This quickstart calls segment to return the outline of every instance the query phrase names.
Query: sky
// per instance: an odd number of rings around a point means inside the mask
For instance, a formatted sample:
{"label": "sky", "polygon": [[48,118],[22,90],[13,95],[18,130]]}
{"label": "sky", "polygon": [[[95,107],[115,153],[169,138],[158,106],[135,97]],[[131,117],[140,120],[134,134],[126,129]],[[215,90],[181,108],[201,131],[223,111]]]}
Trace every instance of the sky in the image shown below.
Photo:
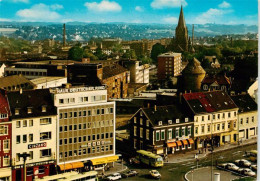
{"label": "sky", "polygon": [[208,23],[225,24],[237,24],[258,25],[258,0],[0,0],[0,21],[11,21],[34,22],[61,22],[63,23],[75,21],[84,22],[96,22],[100,23],[113,22],[140,23],[152,23],[173,24],[177,23],[181,5],[183,6],[185,19],[187,24],[204,24]]}

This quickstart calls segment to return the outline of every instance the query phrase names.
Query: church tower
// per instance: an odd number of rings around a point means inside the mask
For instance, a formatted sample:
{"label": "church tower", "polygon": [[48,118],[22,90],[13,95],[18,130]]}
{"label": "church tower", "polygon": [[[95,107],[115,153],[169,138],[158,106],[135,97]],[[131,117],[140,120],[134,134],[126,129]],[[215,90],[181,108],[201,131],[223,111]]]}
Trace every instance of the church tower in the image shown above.
{"label": "church tower", "polygon": [[188,32],[184,17],[183,8],[181,5],[181,10],[180,12],[178,24],[176,28],[175,35],[174,47],[175,51],[179,52],[188,51]]}

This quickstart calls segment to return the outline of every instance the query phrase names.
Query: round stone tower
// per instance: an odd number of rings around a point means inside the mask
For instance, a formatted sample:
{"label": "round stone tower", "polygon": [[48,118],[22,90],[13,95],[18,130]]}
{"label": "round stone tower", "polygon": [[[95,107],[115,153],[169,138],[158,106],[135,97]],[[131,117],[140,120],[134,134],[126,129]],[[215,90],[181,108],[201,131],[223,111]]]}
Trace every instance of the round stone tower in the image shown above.
{"label": "round stone tower", "polygon": [[206,74],[205,70],[202,67],[200,62],[195,58],[193,58],[184,69],[182,72],[182,86],[183,84],[182,90],[184,91],[191,92],[189,91],[196,92],[200,91],[201,85],[201,83],[204,78]]}

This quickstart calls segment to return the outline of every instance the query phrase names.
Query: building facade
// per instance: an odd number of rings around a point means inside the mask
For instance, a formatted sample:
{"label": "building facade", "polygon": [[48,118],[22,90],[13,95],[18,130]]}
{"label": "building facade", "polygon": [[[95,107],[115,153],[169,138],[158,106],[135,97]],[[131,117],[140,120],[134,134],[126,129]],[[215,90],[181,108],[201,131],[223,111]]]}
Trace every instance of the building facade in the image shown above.
{"label": "building facade", "polygon": [[258,122],[257,103],[249,96],[251,95],[247,94],[245,95],[238,95],[230,97],[232,98],[232,99],[239,108],[238,120],[239,124],[238,126],[239,136],[239,141],[242,141],[250,139],[257,139],[258,131]]}
{"label": "building facade", "polygon": [[193,132],[193,123],[191,119],[183,114],[182,111],[175,106],[159,106],[161,107],[154,106],[154,108],[141,108],[134,114],[130,120],[130,140],[132,144],[132,148],[135,150],[140,150],[142,149],[154,152],[154,153],[164,155],[176,153],[183,153],[194,149]]}
{"label": "building facade", "polygon": [[177,76],[181,74],[182,66],[182,60],[181,53],[177,53],[169,52],[167,53],[165,53],[158,56],[158,79],[165,79],[168,77],[173,77]]}
{"label": "building facade", "polygon": [[50,175],[55,174],[56,142],[56,123],[57,115],[55,107],[54,107],[51,95],[48,89],[42,89],[40,90],[25,91],[15,92],[11,92],[7,94],[12,116],[10,117],[12,121],[12,141],[11,145],[12,149],[12,180],[24,180],[24,166],[23,168],[24,161],[19,154],[27,153],[29,156],[26,162],[26,180],[32,180],[35,178],[39,178]]}
{"label": "building facade", "polygon": [[202,81],[201,84],[201,90],[203,91],[216,90],[220,90],[224,91],[229,92],[229,91],[231,87],[231,83],[229,79],[229,78],[224,75],[206,75]]}
{"label": "building facade", "polygon": [[11,164],[12,157],[11,153],[12,135],[12,125],[9,119],[10,115],[10,111],[8,101],[6,97],[6,93],[4,90],[0,90],[0,104],[1,102],[0,111],[0,180],[9,181],[11,181],[12,176],[11,171]]}
{"label": "building facade", "polygon": [[118,157],[115,154],[115,102],[107,102],[107,91],[104,86],[97,86],[95,87],[82,87],[60,88],[62,89],[54,88],[50,91],[54,94],[54,103],[57,108],[58,115],[57,128],[57,163],[59,171],[71,170],[72,169],[86,170],[95,168],[116,161]]}
{"label": "building facade", "polygon": [[183,95],[184,100],[184,104],[189,115],[193,116],[194,122],[194,130],[195,148],[198,149],[205,148],[211,145],[215,146],[219,146],[228,143],[237,142],[238,140],[237,134],[238,126],[238,121],[237,123],[238,115],[238,108],[230,97],[225,92],[221,91],[211,91],[213,92],[208,92],[188,93]]}

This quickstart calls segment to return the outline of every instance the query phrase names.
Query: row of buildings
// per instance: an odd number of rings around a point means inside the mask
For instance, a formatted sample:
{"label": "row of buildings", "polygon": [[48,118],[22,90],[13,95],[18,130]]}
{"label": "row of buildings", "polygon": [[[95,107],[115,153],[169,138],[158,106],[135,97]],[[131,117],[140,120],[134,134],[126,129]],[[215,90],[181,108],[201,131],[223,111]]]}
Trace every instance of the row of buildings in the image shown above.
{"label": "row of buildings", "polygon": [[24,160],[22,156],[25,152],[27,157],[26,164],[26,170],[27,180],[31,180],[58,173],[73,170],[83,171],[102,168],[107,164],[112,163],[118,159],[118,155],[115,154],[115,102],[107,102],[107,90],[105,86],[97,86],[91,87],[82,86],[80,87],[56,88],[31,90],[22,90],[14,92],[8,92],[1,90],[0,98],[1,102],[0,111],[0,173],[0,179],[7,180],[24,180]]}
{"label": "row of buildings", "polygon": [[225,91],[210,91],[208,92],[186,93],[177,97],[176,96],[160,95],[157,99],[157,104],[161,106],[150,107],[148,102],[147,107],[139,109],[131,118],[129,122],[131,147],[136,150],[142,149],[149,150],[158,154],[164,154],[181,153],[195,149],[202,150],[205,148],[212,146],[220,146],[226,144],[238,144],[242,141],[257,138],[258,133],[257,126],[258,122],[257,105],[255,101],[247,94],[234,96],[229,96]]}

